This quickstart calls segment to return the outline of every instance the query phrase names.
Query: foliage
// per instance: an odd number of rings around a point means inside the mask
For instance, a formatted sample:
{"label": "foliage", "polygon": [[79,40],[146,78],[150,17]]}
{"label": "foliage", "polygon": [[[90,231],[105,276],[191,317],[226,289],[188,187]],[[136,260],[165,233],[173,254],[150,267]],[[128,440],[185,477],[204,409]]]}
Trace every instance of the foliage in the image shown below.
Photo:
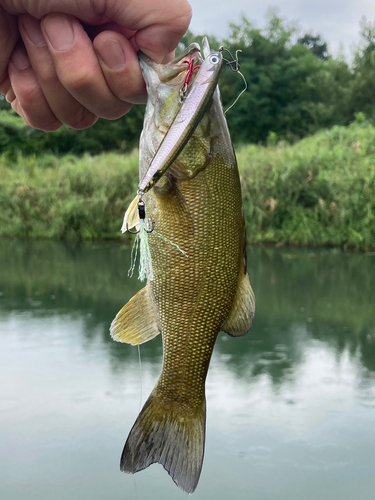
{"label": "foliage", "polygon": [[4,97],[1,93],[0,95],[0,110],[10,110],[10,104],[6,101],[5,96]]}
{"label": "foliage", "polygon": [[293,146],[283,143],[265,148],[253,145],[244,147],[239,152],[238,157],[241,167],[243,191],[248,234],[250,240],[309,245],[337,245],[362,249],[375,247],[375,151],[375,129],[365,120],[363,115],[358,115],[357,120],[348,127],[336,127],[302,140]]}
{"label": "foliage", "polygon": [[[359,114],[355,122],[347,127],[337,126],[291,145],[279,140],[275,133],[269,135],[268,146],[247,145],[238,150],[248,237],[251,242],[273,242],[306,245],[329,244],[360,249],[375,248],[375,129],[365,118],[363,114]],[[71,155],[60,158],[50,155],[25,157],[19,156],[14,164],[3,157],[0,165],[0,236],[66,239],[91,239],[118,238],[124,212],[136,191],[138,178],[138,165],[137,152],[130,155],[104,154],[94,157],[87,155],[80,159]]]}
{"label": "foliage", "polygon": [[303,37],[298,38],[297,44],[305,45],[317,58],[324,60],[328,60],[328,50],[327,43],[323,41],[319,35],[314,35],[310,33],[306,33]]}
{"label": "foliage", "polygon": [[144,111],[143,106],[136,106],[129,114],[118,120],[110,121],[100,120],[91,128],[84,130],[74,130],[65,126],[53,133],[47,133],[33,129],[25,124],[14,112],[7,109],[0,111],[0,154],[4,153],[7,157],[14,160],[20,151],[26,155],[48,153],[59,155],[70,153],[77,155],[81,155],[87,152],[91,154],[97,154],[107,151],[115,150],[121,152],[130,151],[137,146],[142,125]]}
{"label": "foliage", "polygon": [[125,210],[137,188],[138,170],[138,156],[135,152],[125,157],[112,153],[93,157],[86,155],[81,158],[70,155],[59,159],[52,155],[23,157],[19,156],[16,161],[11,163],[3,157],[3,165],[0,169],[0,235],[36,238],[73,239],[101,239],[118,237]]}
{"label": "foliage", "polygon": [[[264,29],[257,29],[244,17],[240,25],[230,24],[230,36],[224,45],[230,45],[232,51],[241,50],[240,57],[241,69],[248,83],[248,90],[228,115],[228,123],[235,142],[252,143],[265,142],[270,131],[274,132],[279,136],[291,141],[335,124],[347,124],[349,121],[342,98],[347,96],[350,87],[351,75],[349,68],[344,61],[329,58],[325,53],[326,45],[317,35],[312,48],[307,44],[309,35],[305,35],[294,44],[295,28],[273,13],[270,17],[268,26]],[[224,70],[221,83],[224,104],[234,101],[243,86],[242,80],[235,74]],[[324,51],[316,53],[318,46]]]}
{"label": "foliage", "polygon": [[359,112],[364,112],[367,116],[373,120],[375,119],[375,81],[374,77],[375,67],[375,23],[368,22],[365,17],[361,19],[361,31],[362,43],[356,50],[354,62],[354,78],[351,91],[350,100],[350,112],[352,117]]}

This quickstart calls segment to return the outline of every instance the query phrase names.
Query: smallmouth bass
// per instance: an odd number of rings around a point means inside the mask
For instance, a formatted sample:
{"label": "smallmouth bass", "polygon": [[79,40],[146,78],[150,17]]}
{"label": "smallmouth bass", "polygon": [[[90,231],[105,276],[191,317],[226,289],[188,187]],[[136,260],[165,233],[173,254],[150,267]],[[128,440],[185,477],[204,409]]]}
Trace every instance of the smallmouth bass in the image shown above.
{"label": "smallmouth bass", "polygon": [[[153,279],[122,308],[111,325],[111,334],[114,340],[135,345],[148,341],[161,333],[163,342],[163,367],[159,380],[140,413],[127,439],[121,459],[120,467],[123,472],[135,473],[156,462],[162,464],[177,485],[189,494],[195,490],[200,476],[204,452],[206,415],[205,382],[211,356],[217,336],[221,330],[234,337],[245,335],[251,327],[255,311],[255,300],[246,269],[246,238],[239,177],[236,160],[220,100],[219,91],[217,87],[202,117],[187,143],[177,158],[143,198],[148,216],[154,220],[155,227],[163,239],[150,232],[148,239],[153,265]],[[192,44],[182,55],[166,65],[157,64],[140,54],[140,62],[148,93],[148,99],[140,145],[140,180],[142,181],[159,147],[181,108],[179,93],[186,79],[189,62],[200,65],[203,61],[198,44]],[[208,43],[204,40],[204,55],[207,59],[210,55]],[[188,257],[179,252],[175,245],[184,250]]]}

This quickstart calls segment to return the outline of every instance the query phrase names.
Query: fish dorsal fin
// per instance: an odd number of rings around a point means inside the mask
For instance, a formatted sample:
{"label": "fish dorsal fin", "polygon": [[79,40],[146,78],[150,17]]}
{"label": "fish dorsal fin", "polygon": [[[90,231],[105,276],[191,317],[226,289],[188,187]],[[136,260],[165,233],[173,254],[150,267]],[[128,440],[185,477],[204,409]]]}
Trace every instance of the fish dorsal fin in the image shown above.
{"label": "fish dorsal fin", "polygon": [[127,209],[124,217],[123,224],[121,229],[122,233],[126,232],[127,230],[131,229],[139,224],[139,217],[138,208],[139,196],[137,195],[132,201]]}
{"label": "fish dorsal fin", "polygon": [[128,303],[121,309],[112,322],[110,329],[111,337],[116,341],[133,345],[138,345],[152,339],[160,333],[158,325],[158,321],[155,310],[148,287],[146,286],[130,299]]}
{"label": "fish dorsal fin", "polygon": [[255,297],[249,279],[248,274],[241,270],[235,297],[230,313],[222,329],[225,332],[231,336],[238,337],[245,335],[251,328],[255,312]]}

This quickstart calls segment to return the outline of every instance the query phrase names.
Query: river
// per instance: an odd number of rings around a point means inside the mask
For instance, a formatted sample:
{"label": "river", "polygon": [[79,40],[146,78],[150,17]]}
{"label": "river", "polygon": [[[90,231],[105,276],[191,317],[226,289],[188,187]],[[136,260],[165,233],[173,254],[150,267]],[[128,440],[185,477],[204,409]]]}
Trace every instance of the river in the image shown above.
{"label": "river", "polygon": [[[249,335],[236,339],[221,333],[216,344],[207,380],[207,432],[205,461],[194,499],[315,500],[348,500],[373,498],[375,487],[375,255],[335,250],[255,248],[248,251],[249,272],[257,300],[257,312],[253,328]],[[113,342],[108,333],[109,324],[117,312],[142,285],[135,277],[129,280],[130,251],[119,243],[72,243],[0,240],[0,498],[6,500],[56,500],[187,499],[158,464],[133,476],[119,472],[119,460],[127,434],[160,373],[162,354],[160,337],[140,347],[141,368],[137,348]]]}

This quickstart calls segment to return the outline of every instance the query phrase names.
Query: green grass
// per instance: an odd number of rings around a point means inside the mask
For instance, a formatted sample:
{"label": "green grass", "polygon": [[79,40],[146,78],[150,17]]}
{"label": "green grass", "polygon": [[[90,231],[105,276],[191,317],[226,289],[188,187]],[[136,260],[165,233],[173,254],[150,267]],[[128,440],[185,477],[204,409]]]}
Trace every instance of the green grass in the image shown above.
{"label": "green grass", "polygon": [[[265,146],[242,146],[237,152],[242,184],[248,239],[252,242],[304,245],[334,245],[359,249],[375,248],[375,129],[360,116],[350,127],[335,127],[302,140],[293,145],[282,143]],[[27,157],[19,156],[14,163],[5,156],[0,157],[0,236],[60,239],[105,239],[118,237],[124,212],[136,191],[138,175],[138,155],[135,150],[131,155],[103,154],[93,157],[87,155],[83,157],[67,156],[60,158],[50,155]]]}
{"label": "green grass", "polygon": [[104,239],[118,237],[125,209],[136,191],[138,175],[138,152],[125,156],[114,154],[103,154],[95,157],[87,156],[82,157],[66,156],[62,158],[51,156],[19,158],[13,165],[0,165],[0,236],[8,236],[34,238],[67,239]]}
{"label": "green grass", "polygon": [[336,127],[300,141],[294,145],[281,144],[267,147],[249,146],[243,148],[237,153],[240,167],[248,235],[249,239],[255,242],[268,242],[304,245],[335,245],[363,249],[375,247],[375,128],[363,122],[353,124],[348,127]]}

